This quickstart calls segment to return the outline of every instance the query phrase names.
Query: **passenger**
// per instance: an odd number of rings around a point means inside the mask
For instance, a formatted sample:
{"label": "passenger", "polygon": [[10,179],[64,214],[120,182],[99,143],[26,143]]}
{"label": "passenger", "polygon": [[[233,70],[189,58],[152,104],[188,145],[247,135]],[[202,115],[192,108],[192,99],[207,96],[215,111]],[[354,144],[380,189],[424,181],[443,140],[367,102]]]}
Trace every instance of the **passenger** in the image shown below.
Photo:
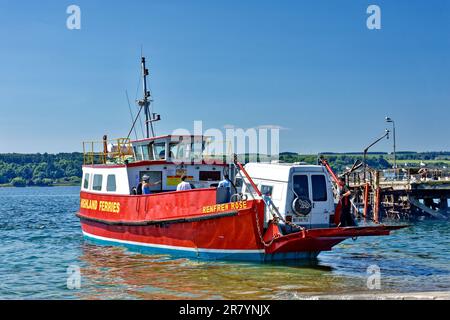
{"label": "passenger", "polygon": [[139,182],[137,187],[136,190],[136,194],[138,195],[142,195],[142,188],[143,182]]}
{"label": "passenger", "polygon": [[356,226],[356,224],[352,216],[351,211],[351,205],[350,198],[352,194],[349,187],[348,186],[345,182],[345,178],[340,178],[340,192],[341,210],[340,225],[341,227]]}
{"label": "passenger", "polygon": [[219,188],[226,188],[227,192],[226,199],[226,203],[230,202],[231,198],[231,184],[229,179],[229,175],[227,174],[225,174],[224,177],[224,179],[219,182],[218,187]]}
{"label": "passenger", "polygon": [[190,190],[192,189],[190,183],[186,182],[187,176],[182,174],[181,181],[177,186],[177,191],[181,191]]}
{"label": "passenger", "polygon": [[148,180],[151,178],[147,175],[144,175],[142,179],[143,180],[142,185],[142,194],[147,195],[151,194],[150,186],[155,186],[161,184],[161,181],[155,182],[157,183],[152,183]]}

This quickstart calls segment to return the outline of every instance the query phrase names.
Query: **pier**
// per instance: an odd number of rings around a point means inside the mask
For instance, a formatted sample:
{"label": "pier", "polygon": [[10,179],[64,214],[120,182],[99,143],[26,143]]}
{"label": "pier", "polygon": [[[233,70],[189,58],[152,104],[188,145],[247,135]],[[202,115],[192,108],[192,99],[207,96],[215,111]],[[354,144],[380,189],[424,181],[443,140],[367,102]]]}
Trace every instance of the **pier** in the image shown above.
{"label": "pier", "polygon": [[414,168],[391,170],[377,170],[367,167],[358,170],[346,175],[346,180],[347,184],[353,192],[355,196],[352,204],[355,215],[361,218],[378,222],[385,218],[395,220],[420,220],[429,219],[450,220],[450,213],[448,203],[450,196],[450,171],[438,170],[436,169]]}

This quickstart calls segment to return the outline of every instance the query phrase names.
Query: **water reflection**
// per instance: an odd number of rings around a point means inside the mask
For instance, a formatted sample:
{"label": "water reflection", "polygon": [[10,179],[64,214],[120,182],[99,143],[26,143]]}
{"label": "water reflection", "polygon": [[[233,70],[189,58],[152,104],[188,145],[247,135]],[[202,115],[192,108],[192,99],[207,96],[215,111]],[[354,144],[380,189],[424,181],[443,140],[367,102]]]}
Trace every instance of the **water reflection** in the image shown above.
{"label": "water reflection", "polygon": [[116,298],[135,299],[258,299],[293,298],[305,295],[335,292],[339,292],[344,288],[354,290],[358,289],[352,283],[351,279],[333,274],[331,266],[320,265],[318,260],[307,262],[253,263],[206,261],[176,258],[166,255],[145,255],[129,251],[125,248],[115,247],[98,246],[85,243],[82,247],[82,254],[80,258],[82,264],[83,298],[92,299]]}

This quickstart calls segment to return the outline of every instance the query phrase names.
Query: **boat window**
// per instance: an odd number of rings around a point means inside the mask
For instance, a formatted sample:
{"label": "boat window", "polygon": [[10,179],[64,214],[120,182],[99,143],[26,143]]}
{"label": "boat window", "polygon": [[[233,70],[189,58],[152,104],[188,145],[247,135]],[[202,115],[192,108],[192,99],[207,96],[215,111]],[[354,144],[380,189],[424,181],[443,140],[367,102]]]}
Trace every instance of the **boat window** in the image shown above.
{"label": "boat window", "polygon": [[107,191],[110,192],[115,192],[116,190],[116,176],[114,175],[108,175],[107,178]]}
{"label": "boat window", "polygon": [[182,151],[180,156],[180,154],[179,154],[181,150],[179,143],[170,143],[169,146],[169,158],[173,160],[173,159],[177,159],[182,158]]}
{"label": "boat window", "polygon": [[156,159],[163,160],[165,159],[165,143],[156,143],[158,144],[154,144],[154,152]]}
{"label": "boat window", "polygon": [[153,143],[150,143],[148,146],[148,160],[152,160],[156,159],[154,157],[154,148]]}
{"label": "boat window", "polygon": [[205,143],[202,139],[202,141],[198,141],[198,139],[194,139],[194,141],[190,144],[186,146],[187,150],[186,155],[186,157],[190,157],[191,161],[198,162],[202,160],[203,158],[203,152],[205,149]]}
{"label": "boat window", "polygon": [[89,173],[85,173],[84,177],[83,188],[87,190],[89,186],[89,177],[90,177]]}
{"label": "boat window", "polygon": [[142,146],[142,152],[143,160],[149,160],[149,150],[148,146]]}
{"label": "boat window", "polygon": [[312,182],[313,200],[313,201],[317,201],[322,202],[327,201],[327,190],[325,176],[323,175],[312,175],[311,178]]}
{"label": "boat window", "polygon": [[143,159],[142,147],[140,146],[133,146],[137,162],[138,161],[142,161]]}
{"label": "boat window", "polygon": [[93,184],[92,189],[96,191],[101,191],[102,187],[102,182],[103,176],[99,174],[95,174],[93,180]]}
{"label": "boat window", "polygon": [[220,171],[200,171],[199,174],[199,180],[202,181],[220,181],[221,175]]}
{"label": "boat window", "polygon": [[266,196],[267,196],[271,197],[272,195],[273,190],[273,186],[261,185],[261,190],[260,190],[263,195]]}
{"label": "boat window", "polygon": [[190,139],[189,141],[173,142],[169,144],[169,157],[172,159],[180,160],[185,161],[191,161],[191,148]]}
{"label": "boat window", "polygon": [[294,191],[298,197],[304,198],[308,198],[309,200],[309,195],[308,176],[306,175],[296,175],[293,177]]}

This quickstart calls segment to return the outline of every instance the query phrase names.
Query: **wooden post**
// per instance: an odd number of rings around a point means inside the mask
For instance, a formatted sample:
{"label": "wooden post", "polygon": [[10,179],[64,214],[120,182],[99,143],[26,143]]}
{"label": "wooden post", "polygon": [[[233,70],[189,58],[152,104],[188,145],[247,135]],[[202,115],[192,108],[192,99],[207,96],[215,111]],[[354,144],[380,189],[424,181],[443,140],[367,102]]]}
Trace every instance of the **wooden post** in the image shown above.
{"label": "wooden post", "polygon": [[374,217],[374,221],[377,223],[379,223],[379,219],[380,201],[380,195],[381,191],[379,187],[376,189],[375,196],[375,202]]}
{"label": "wooden post", "polygon": [[368,183],[365,184],[364,199],[364,208],[363,215],[364,219],[366,219],[368,211],[369,201],[369,192],[370,184]]}
{"label": "wooden post", "polygon": [[379,217],[380,197],[380,172],[378,171],[376,171],[374,179],[374,191],[375,189],[374,198],[374,220],[377,224],[379,221]]}

